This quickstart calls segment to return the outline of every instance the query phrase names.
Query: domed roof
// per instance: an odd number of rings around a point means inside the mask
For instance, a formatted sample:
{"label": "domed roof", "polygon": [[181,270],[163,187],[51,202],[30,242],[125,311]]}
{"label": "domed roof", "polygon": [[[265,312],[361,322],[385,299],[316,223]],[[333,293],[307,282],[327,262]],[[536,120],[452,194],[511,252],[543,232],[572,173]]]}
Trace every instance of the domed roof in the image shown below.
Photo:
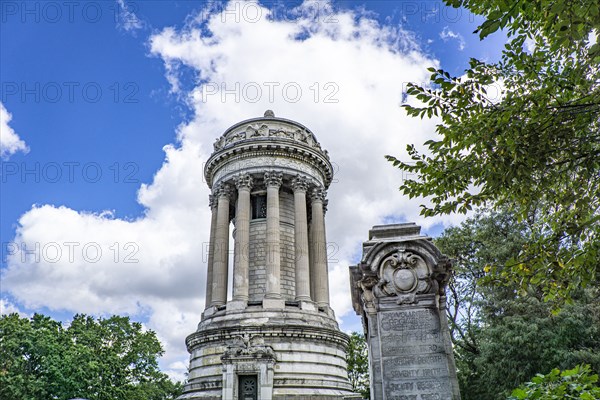
{"label": "domed roof", "polygon": [[[303,170],[320,171],[309,174],[326,187],[330,185],[333,175],[333,167],[330,161],[327,151],[322,148],[316,137],[307,127],[293,120],[276,117],[272,110],[267,110],[262,117],[252,118],[236,123],[225,131],[214,143],[214,151],[205,164],[204,173],[208,184],[211,188],[213,183],[243,170],[257,172],[264,168],[279,166],[284,172],[291,173],[299,169]],[[243,164],[233,162],[241,159],[245,160]]]}
{"label": "domed roof", "polygon": [[222,150],[241,141],[250,140],[257,140],[272,138],[294,140],[319,150],[326,155],[328,153],[322,150],[320,144],[313,133],[305,126],[293,120],[277,117],[272,110],[266,110],[263,117],[251,118],[237,123],[229,128],[215,141],[214,146],[215,152]]}

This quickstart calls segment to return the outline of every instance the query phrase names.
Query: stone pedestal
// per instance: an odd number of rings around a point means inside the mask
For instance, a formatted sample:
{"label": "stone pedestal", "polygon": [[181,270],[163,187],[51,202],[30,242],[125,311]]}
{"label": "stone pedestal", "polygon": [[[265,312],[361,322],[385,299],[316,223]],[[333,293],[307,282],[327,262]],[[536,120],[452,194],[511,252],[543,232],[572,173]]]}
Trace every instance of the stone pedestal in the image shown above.
{"label": "stone pedestal", "polygon": [[460,396],[445,309],[445,289],[450,270],[450,263],[431,242],[429,238],[420,235],[420,228],[412,223],[373,227],[369,234],[369,240],[363,244],[363,255],[360,265],[351,267],[351,277],[353,304],[356,312],[362,317],[369,351],[372,400],[394,399],[411,400],[459,400]]}

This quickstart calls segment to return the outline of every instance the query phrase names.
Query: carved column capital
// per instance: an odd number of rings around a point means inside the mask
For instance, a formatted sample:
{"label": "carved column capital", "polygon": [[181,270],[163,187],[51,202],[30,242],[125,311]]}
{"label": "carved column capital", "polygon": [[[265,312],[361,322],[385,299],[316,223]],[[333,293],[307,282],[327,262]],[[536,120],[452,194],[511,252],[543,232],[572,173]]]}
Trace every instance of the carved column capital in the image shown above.
{"label": "carved column capital", "polygon": [[234,179],[235,184],[238,190],[242,188],[252,189],[253,185],[253,179],[251,175],[246,173],[245,174],[241,174],[237,175]]}
{"label": "carved column capital", "polygon": [[302,191],[306,192],[308,190],[309,184],[308,180],[304,177],[297,175],[292,181],[291,185],[294,192],[298,191]]}
{"label": "carved column capital", "polygon": [[267,171],[269,172],[265,172],[264,177],[265,184],[267,187],[272,186],[280,187],[282,185],[283,181],[283,173],[274,171]]}
{"label": "carved column capital", "polygon": [[320,187],[316,187],[312,189],[310,193],[310,197],[311,201],[319,201],[324,202],[326,197],[326,191],[324,188]]}
{"label": "carved column capital", "polygon": [[218,205],[217,198],[217,196],[212,194],[209,194],[209,208],[212,210],[216,209]]}
{"label": "carved column capital", "polygon": [[219,183],[216,188],[215,186],[214,192],[216,193],[217,197],[226,197],[230,198],[233,194],[233,189],[231,185],[227,183]]}

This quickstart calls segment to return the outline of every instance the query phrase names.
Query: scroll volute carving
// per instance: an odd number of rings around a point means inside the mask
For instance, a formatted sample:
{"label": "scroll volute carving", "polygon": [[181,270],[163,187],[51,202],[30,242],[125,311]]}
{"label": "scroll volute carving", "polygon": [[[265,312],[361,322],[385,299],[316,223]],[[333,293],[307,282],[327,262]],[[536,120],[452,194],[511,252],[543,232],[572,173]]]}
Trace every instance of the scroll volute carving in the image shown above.
{"label": "scroll volute carving", "polygon": [[366,312],[370,314],[376,312],[375,299],[373,292],[373,288],[378,284],[379,278],[375,275],[363,275],[362,279],[355,283],[359,290],[360,296],[364,307]]}

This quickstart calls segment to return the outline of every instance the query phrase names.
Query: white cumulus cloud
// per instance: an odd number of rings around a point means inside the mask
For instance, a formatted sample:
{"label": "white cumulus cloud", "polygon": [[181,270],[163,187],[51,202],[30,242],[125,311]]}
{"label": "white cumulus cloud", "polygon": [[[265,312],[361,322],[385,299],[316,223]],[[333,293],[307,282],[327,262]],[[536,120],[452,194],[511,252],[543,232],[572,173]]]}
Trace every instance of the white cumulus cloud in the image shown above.
{"label": "white cumulus cloud", "polygon": [[118,9],[115,15],[116,22],[117,28],[125,30],[126,32],[133,33],[138,30],[144,27],[143,23],[138,17],[135,12],[135,10],[137,7],[137,3],[131,2],[127,2],[124,0],[116,0],[117,5]]}
{"label": "white cumulus cloud", "polygon": [[[328,3],[311,2],[289,11],[284,18],[273,17],[269,10],[252,3],[258,14],[235,15],[203,10],[203,18],[188,17],[188,23],[183,29],[166,28],[155,33],[149,40],[151,54],[164,60],[167,78],[193,110],[193,118],[179,127],[176,144],[165,147],[166,160],[151,182],[140,187],[137,200],[147,209],[142,217],[132,221],[118,219],[109,214],[93,214],[52,205],[34,207],[20,218],[15,243],[24,244],[29,255],[17,250],[8,259],[9,268],[2,275],[3,288],[28,308],[42,307],[95,314],[122,313],[147,317],[147,326],[157,332],[167,349],[162,365],[171,376],[181,376],[188,361],[183,339],[196,328],[203,307],[206,269],[204,244],[208,241],[210,217],[208,206],[209,189],[203,179],[202,166],[212,151],[212,143],[229,126],[241,120],[262,115],[266,109],[273,109],[277,116],[297,120],[312,129],[335,165],[335,179],[328,194],[327,237],[330,244],[330,275],[332,306],[342,320],[351,315],[347,265],[354,264],[371,227],[391,217],[421,223],[426,229],[435,222],[450,223],[453,217],[431,221],[419,217],[419,201],[410,200],[397,190],[404,176],[383,158],[385,154],[402,155],[408,143],[420,144],[433,136],[435,121],[408,118],[401,107],[402,94],[407,82],[428,82],[427,67],[440,64],[422,52],[410,33],[378,23],[367,15],[334,10]],[[191,88],[180,82],[178,74],[186,68],[197,75],[197,85]],[[230,3],[227,10],[244,10],[248,3]],[[75,242],[72,260],[64,248],[66,242]],[[62,258],[55,260],[57,248],[63,246]],[[43,257],[35,260],[36,244]],[[103,256],[94,261],[100,248]]]}
{"label": "white cumulus cloud", "polygon": [[464,50],[465,46],[466,48],[466,43],[464,37],[459,33],[453,32],[455,31],[450,30],[448,26],[446,26],[439,35],[441,39],[445,42],[449,41],[450,40],[456,40],[458,43],[458,47],[460,51]]}
{"label": "white cumulus cloud", "polygon": [[25,153],[29,152],[29,149],[25,142],[17,135],[13,128],[8,125],[12,119],[12,115],[7,110],[4,105],[0,102],[0,158],[5,159],[9,158],[13,154],[19,151]]}
{"label": "white cumulus cloud", "polygon": [[28,315],[20,310],[19,307],[10,301],[6,299],[2,298],[0,298],[0,316],[16,313],[21,317],[28,317]]}

